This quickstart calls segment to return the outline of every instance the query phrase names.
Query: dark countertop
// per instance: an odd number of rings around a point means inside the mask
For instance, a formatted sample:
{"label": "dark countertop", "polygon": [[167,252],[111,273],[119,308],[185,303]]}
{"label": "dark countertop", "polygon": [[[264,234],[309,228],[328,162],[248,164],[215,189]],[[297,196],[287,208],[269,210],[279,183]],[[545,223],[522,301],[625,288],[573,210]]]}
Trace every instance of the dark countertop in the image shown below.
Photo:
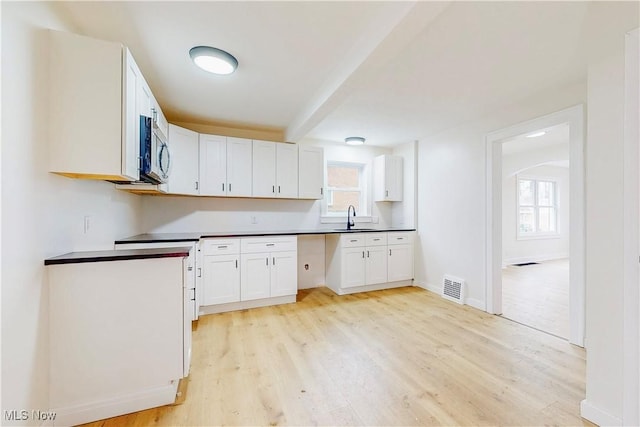
{"label": "dark countertop", "polygon": [[78,252],[74,252],[46,259],[44,265],[70,264],[78,263],[99,262],[146,259],[176,257],[187,257],[192,247],[185,247],[178,246],[169,248],[147,249],[113,250]]}
{"label": "dark countertop", "polygon": [[253,237],[279,235],[318,235],[331,234],[354,233],[363,233],[406,231],[415,231],[415,228],[396,228],[376,229],[356,228],[349,231],[337,229],[292,230],[256,231],[205,232],[191,233],[152,233],[142,234],[114,241],[116,244],[139,243],[172,242],[192,242],[197,241],[203,238],[228,237]]}

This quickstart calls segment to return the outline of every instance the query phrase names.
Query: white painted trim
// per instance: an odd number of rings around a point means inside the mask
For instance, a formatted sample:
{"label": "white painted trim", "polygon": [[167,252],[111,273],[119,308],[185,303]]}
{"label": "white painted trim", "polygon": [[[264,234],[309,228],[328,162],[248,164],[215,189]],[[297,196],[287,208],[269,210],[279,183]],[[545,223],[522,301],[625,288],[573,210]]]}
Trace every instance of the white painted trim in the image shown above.
{"label": "white painted trim", "polygon": [[403,280],[403,281],[380,283],[381,284],[368,285],[346,288],[341,288],[337,290],[327,286],[327,288],[331,290],[338,295],[345,295],[357,293],[373,291],[389,289],[402,287],[413,286],[413,280]]}
{"label": "white painted trim", "polygon": [[584,186],[585,182],[584,169],[584,106],[582,104],[486,134],[486,243],[485,288],[487,305],[486,312],[500,314],[502,310],[502,285],[501,281],[502,247],[502,141],[507,138],[563,123],[568,123],[570,130],[570,183],[571,187],[570,204],[570,329],[569,342],[580,346],[584,346],[585,310],[585,205]]}
{"label": "white painted trim", "polygon": [[640,425],[640,419],[640,294],[639,290],[640,280],[640,268],[638,263],[640,255],[640,150],[639,144],[640,134],[639,116],[640,112],[639,88],[640,72],[638,63],[640,59],[640,28],[626,34],[625,43],[625,82],[624,157],[624,274],[624,320],[623,335],[624,339],[623,364],[623,419],[625,425]]}
{"label": "white painted trim", "polygon": [[585,399],[581,401],[580,406],[580,416],[594,423],[599,426],[618,426],[622,425],[622,420],[600,409],[593,405]]}
{"label": "white painted trim", "polygon": [[296,295],[289,295],[277,297],[260,299],[220,304],[204,306],[201,305],[199,315],[203,315],[214,314],[232,311],[270,306],[297,302],[296,301]]}
{"label": "white painted trim", "polygon": [[107,399],[79,405],[56,408],[52,408],[52,411],[56,412],[55,426],[76,425],[152,408],[174,403],[179,382],[175,381],[169,384],[131,393],[124,394]]}
{"label": "white painted trim", "polygon": [[537,254],[533,256],[518,257],[508,258],[503,260],[501,264],[505,265],[532,262],[541,262],[562,259],[570,257],[568,253],[556,253],[554,254]]}

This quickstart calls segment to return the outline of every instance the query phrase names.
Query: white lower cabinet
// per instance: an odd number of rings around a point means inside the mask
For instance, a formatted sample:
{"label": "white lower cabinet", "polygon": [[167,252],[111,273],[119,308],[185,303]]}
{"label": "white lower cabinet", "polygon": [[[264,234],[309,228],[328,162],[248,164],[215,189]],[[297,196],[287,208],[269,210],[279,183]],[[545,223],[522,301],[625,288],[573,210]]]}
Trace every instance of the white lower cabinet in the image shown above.
{"label": "white lower cabinet", "polygon": [[201,240],[200,245],[202,256],[202,279],[203,297],[201,314],[205,314],[281,303],[294,302],[297,291],[297,236],[271,236],[269,237],[234,238],[229,239],[213,238]]}
{"label": "white lower cabinet", "polygon": [[329,288],[340,295],[350,293],[401,286],[410,285],[413,278],[413,255],[412,232],[378,232],[374,233],[359,233],[326,235],[326,281]]}
{"label": "white lower cabinet", "polygon": [[202,305],[210,305],[234,302],[240,300],[240,283],[239,254],[231,255],[207,255],[203,256],[203,276],[211,280],[204,280]]}

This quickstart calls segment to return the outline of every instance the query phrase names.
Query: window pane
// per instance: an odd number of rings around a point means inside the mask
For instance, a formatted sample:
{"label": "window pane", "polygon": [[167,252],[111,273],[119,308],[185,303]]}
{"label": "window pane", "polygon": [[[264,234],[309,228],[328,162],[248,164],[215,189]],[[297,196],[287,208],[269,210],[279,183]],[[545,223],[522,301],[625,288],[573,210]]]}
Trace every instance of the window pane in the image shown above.
{"label": "window pane", "polygon": [[555,208],[551,207],[540,207],[539,212],[538,227],[540,232],[556,232],[556,212]]}
{"label": "window pane", "polygon": [[534,188],[534,181],[530,180],[519,180],[519,205],[533,206],[534,202],[534,196],[533,198]]}
{"label": "window pane", "polygon": [[346,212],[349,205],[353,205],[356,209],[357,212],[360,212],[360,207],[359,203],[360,199],[360,191],[342,191],[333,189],[332,194],[332,204],[328,206],[328,212]]}
{"label": "window pane", "polygon": [[555,187],[553,182],[543,181],[538,181],[538,205],[543,206],[553,206],[555,198],[554,191]]}
{"label": "window pane", "polygon": [[522,206],[519,210],[519,233],[521,234],[534,233],[535,229],[534,208],[526,207],[522,208]]}
{"label": "window pane", "polygon": [[360,186],[359,181],[359,167],[328,165],[327,170],[328,187],[341,188],[357,188]]}

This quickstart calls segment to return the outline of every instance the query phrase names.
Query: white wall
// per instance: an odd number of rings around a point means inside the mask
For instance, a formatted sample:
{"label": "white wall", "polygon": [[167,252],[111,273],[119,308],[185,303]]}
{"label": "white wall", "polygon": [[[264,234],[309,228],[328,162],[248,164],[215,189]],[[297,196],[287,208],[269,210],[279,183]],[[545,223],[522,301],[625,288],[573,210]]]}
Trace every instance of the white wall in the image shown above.
{"label": "white wall", "polygon": [[[48,282],[43,259],[76,250],[112,249],[114,239],[140,232],[141,198],[113,190],[113,183],[78,181],[47,173],[47,59],[45,28],[70,29],[63,17],[58,15],[56,3],[2,2],[2,179],[2,269],[2,411],[16,409],[48,409]],[[86,235],[83,229],[84,216],[91,216],[91,228]]]}
{"label": "white wall", "polygon": [[418,141],[401,144],[393,147],[393,155],[399,156],[403,158],[403,200],[400,202],[391,202],[392,216],[392,226],[397,227],[404,227],[411,228],[415,227],[416,221],[417,194],[416,167]]}
{"label": "white wall", "polygon": [[[556,145],[536,150],[531,150],[503,156],[502,217],[502,235],[503,265],[526,262],[534,262],[569,257],[569,234],[570,193],[569,169],[565,167],[551,166],[534,166],[546,161],[563,160],[562,156],[558,157],[554,152],[559,151],[565,154],[564,160],[568,160],[568,143],[560,145],[560,151]],[[558,235],[551,238],[517,240],[517,174],[529,177],[555,180],[557,184],[558,220]]]}
{"label": "white wall", "polygon": [[624,210],[623,177],[624,153],[624,77],[625,63],[624,50],[625,32],[639,26],[639,8],[637,2],[627,3],[617,3],[615,8],[609,3],[594,3],[590,9],[590,37],[589,42],[592,47],[588,70],[588,85],[586,179],[586,317],[587,381],[586,398],[582,406],[582,415],[599,424],[621,424],[623,412],[623,339],[624,291],[623,287],[624,231],[623,214]]}
{"label": "white wall", "polygon": [[559,88],[555,88],[493,112],[482,118],[434,136],[420,139],[418,153],[418,223],[419,237],[416,243],[416,284],[440,293],[443,274],[449,274],[464,279],[467,284],[467,303],[481,309],[485,308],[485,250],[487,230],[486,225],[486,193],[485,135],[490,132],[537,117],[582,103],[586,100],[586,90],[584,82],[578,82]]}

